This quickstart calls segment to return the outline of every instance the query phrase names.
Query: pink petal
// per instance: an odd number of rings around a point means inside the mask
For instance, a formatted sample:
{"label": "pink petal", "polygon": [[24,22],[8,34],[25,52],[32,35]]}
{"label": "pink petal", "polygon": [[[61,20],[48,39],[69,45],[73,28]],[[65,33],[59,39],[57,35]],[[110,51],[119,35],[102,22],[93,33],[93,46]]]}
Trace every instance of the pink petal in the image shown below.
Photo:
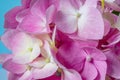
{"label": "pink petal", "polygon": [[12,55],[10,54],[0,54],[0,64],[2,64],[12,57]]}
{"label": "pink petal", "polygon": [[[31,13],[34,15],[36,15],[40,17],[42,19],[47,19],[45,18],[47,14],[48,15],[52,15],[48,17],[52,17],[54,14],[55,9],[57,9],[59,4],[59,0],[45,0],[47,1],[43,0],[37,0],[34,4],[31,9]],[[48,11],[47,10],[49,7],[50,9]],[[52,7],[50,6],[54,6],[54,8]],[[50,8],[50,7],[51,7],[52,8]],[[49,21],[49,20],[48,19],[48,21]]]}
{"label": "pink petal", "polygon": [[120,31],[120,15],[119,15],[116,22],[115,27],[117,27]]}
{"label": "pink petal", "polygon": [[88,7],[90,8],[84,7],[86,8],[81,8],[81,12],[83,12],[78,22],[78,27],[79,31],[78,29],[78,35],[83,38],[88,39],[94,39],[94,40],[98,39],[102,39],[104,34],[104,25],[103,20],[101,14],[97,9],[93,7]]}
{"label": "pink petal", "polygon": [[26,16],[30,14],[30,10],[29,9],[25,9],[23,10],[16,15],[16,19],[19,23],[22,22],[22,21]]}
{"label": "pink petal", "polygon": [[8,80],[18,80],[20,77],[21,76],[16,74],[10,73],[8,73]]}
{"label": "pink petal", "polygon": [[58,9],[60,0],[49,0],[49,4],[50,6],[53,5]]}
{"label": "pink petal", "polygon": [[49,32],[47,27],[46,26],[46,20],[41,19],[39,16],[35,16],[35,15],[30,14],[26,16],[20,24],[19,27],[21,29],[24,31],[29,32],[27,33],[32,33],[36,34],[41,33],[48,33]]}
{"label": "pink petal", "polygon": [[63,78],[60,80],[82,80],[81,76],[77,71],[73,70],[63,70],[64,74],[63,72]]}
{"label": "pink petal", "polygon": [[57,58],[60,63],[69,69],[75,69],[77,71],[81,71],[83,67],[84,63],[83,65],[85,58],[86,54],[85,56],[86,52],[82,49],[81,50],[81,46],[82,46],[84,45],[79,45],[79,43],[75,42],[69,43],[71,42],[67,43],[63,45],[59,48],[58,53],[56,55]]}
{"label": "pink petal", "polygon": [[81,77],[82,75],[83,79],[88,80],[93,80],[97,77],[98,73],[97,70],[93,64],[86,61],[84,68],[81,74]]}
{"label": "pink petal", "polygon": [[24,8],[29,8],[30,6],[30,4],[32,0],[22,0],[22,6],[26,7]]}
{"label": "pink petal", "polygon": [[58,76],[55,75],[42,79],[39,80],[61,80],[61,76]]}
{"label": "pink petal", "polygon": [[16,16],[23,8],[19,6],[14,8],[13,9],[6,13],[5,18],[5,22],[4,27],[7,28],[12,28],[13,29],[17,27],[18,23],[16,20]]}
{"label": "pink petal", "polygon": [[57,65],[52,63],[50,63],[46,64],[42,69],[34,69],[32,73],[33,77],[33,78],[37,79],[41,79],[52,76],[56,71],[57,71],[58,67]]}
{"label": "pink petal", "polygon": [[46,20],[47,24],[48,24],[52,23],[55,17],[55,14],[57,11],[56,7],[53,5],[51,5],[46,11],[46,18],[47,22]]}
{"label": "pink petal", "polygon": [[118,34],[115,34],[108,39],[109,44],[106,46],[111,46],[117,44],[120,40],[120,33],[116,33]]}
{"label": "pink petal", "polygon": [[106,57],[103,53],[103,52],[98,49],[94,48],[87,47],[83,49],[85,50],[85,51],[88,56],[90,55],[94,60],[102,60],[102,61],[106,60]]}
{"label": "pink petal", "polygon": [[120,65],[120,62],[118,58],[117,57],[114,52],[110,51],[106,52],[105,53],[105,54],[107,58],[107,66],[108,64],[107,70],[107,74],[112,77],[119,79],[120,79],[120,67],[119,69]]}
{"label": "pink petal", "polygon": [[106,20],[104,20],[104,26],[105,24],[104,32],[104,36],[105,36],[109,33],[111,26],[111,24]]}
{"label": "pink petal", "polygon": [[9,61],[8,59],[5,63],[4,61],[3,68],[4,68],[9,71],[13,73],[18,74],[25,72],[27,68],[26,65],[23,65],[12,62],[11,58]]}
{"label": "pink petal", "polygon": [[120,7],[120,0],[115,0],[115,3],[119,5]]}
{"label": "pink petal", "polygon": [[99,80],[105,80],[107,68],[107,65],[105,61],[94,61],[94,63],[99,73],[99,77],[100,75]]}
{"label": "pink petal", "polygon": [[49,0],[37,0],[34,4],[31,9],[31,13],[40,17],[41,18],[45,18],[46,9],[49,7]]}

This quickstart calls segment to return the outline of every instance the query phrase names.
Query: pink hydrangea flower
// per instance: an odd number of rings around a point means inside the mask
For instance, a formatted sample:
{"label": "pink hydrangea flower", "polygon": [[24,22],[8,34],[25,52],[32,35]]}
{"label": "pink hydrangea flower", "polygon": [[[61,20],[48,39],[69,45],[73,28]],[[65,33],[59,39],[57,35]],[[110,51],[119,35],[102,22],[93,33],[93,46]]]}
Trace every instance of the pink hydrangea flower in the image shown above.
{"label": "pink hydrangea flower", "polygon": [[118,11],[120,11],[120,1],[118,0],[105,0],[106,2],[106,6],[107,6],[112,9]]}
{"label": "pink hydrangea flower", "polygon": [[107,74],[112,77],[116,79],[119,79],[120,77],[120,72],[119,74],[120,70],[118,67],[120,66],[120,62],[119,57],[120,56],[119,51],[120,51],[119,47],[120,43],[119,44],[120,40],[120,34],[118,30],[113,28],[112,28],[107,36],[109,36],[108,40],[107,38],[106,41],[108,44],[106,45],[102,44],[105,45],[102,47],[106,47],[105,50],[103,50],[107,58],[107,62],[108,66],[107,70]]}
{"label": "pink hydrangea flower", "polygon": [[17,6],[5,14],[5,22],[4,26],[6,29],[4,34],[0,38],[0,39],[9,50],[11,50],[12,54],[0,54],[0,64],[2,64],[3,68],[8,71],[8,80],[119,80],[120,78],[120,58],[119,60],[120,54],[119,55],[120,49],[120,33],[119,29],[120,25],[120,16],[113,13],[116,11],[120,12],[120,7],[119,0],[21,0],[21,6]]}
{"label": "pink hydrangea flower", "polygon": [[82,46],[82,43],[76,42],[70,42],[63,44],[59,49],[57,54],[57,58],[61,63],[62,64],[69,69],[73,69],[77,71],[81,74],[83,80],[84,79],[89,80],[93,80],[99,78],[100,80],[104,80],[105,79],[106,71],[107,67],[105,59],[106,61],[106,59],[105,55],[99,50],[95,49],[97,48],[92,48],[92,46],[90,47],[89,45],[85,45],[83,44]]}
{"label": "pink hydrangea flower", "polygon": [[49,25],[52,21],[54,17],[54,14],[56,10],[56,6],[57,2],[56,0],[46,0],[48,1],[42,0],[38,0],[27,10],[25,10],[18,14],[17,19],[19,23],[19,26],[18,27],[24,31],[28,32],[29,33],[39,34],[40,33],[48,33],[50,32]]}
{"label": "pink hydrangea flower", "polygon": [[[51,76],[57,71],[58,67],[56,63],[55,63],[53,58],[52,55],[49,44],[47,43],[49,42],[45,42],[44,46],[42,50],[44,50],[40,53],[42,53],[40,57],[40,54],[38,58],[33,58],[35,59],[30,62],[25,63],[24,60],[25,62],[24,57],[23,55],[22,57],[20,56],[19,55],[19,53],[17,54],[16,55],[19,56],[19,61],[15,61],[17,60],[13,59],[17,57],[13,55],[10,59],[7,59],[6,62],[4,58],[3,62],[4,60],[3,65],[3,67],[11,73],[13,74],[20,75],[19,78],[19,80],[26,80],[37,79],[41,79]],[[28,57],[25,56],[25,58],[29,59],[30,58],[35,55],[37,55],[33,53],[32,56],[28,56]],[[20,60],[21,58],[21,62],[19,62]],[[27,54],[26,52],[25,54]],[[14,77],[16,77],[15,75]],[[22,52],[21,53],[22,55]]]}
{"label": "pink hydrangea flower", "polygon": [[34,38],[29,35],[22,32],[19,32],[18,30],[18,32],[14,30],[10,30],[6,32],[2,37],[3,38],[1,38],[4,43],[5,43],[7,47],[11,49],[14,57],[13,59],[15,63],[16,62],[22,64],[28,63],[32,61],[37,57],[40,55],[40,50],[41,52],[40,47],[42,43],[40,40]]}
{"label": "pink hydrangea flower", "polygon": [[[73,0],[60,0],[60,9],[59,7],[58,11],[56,15],[56,19],[55,22],[58,30],[62,31],[62,32],[71,34],[77,32],[77,34],[80,38],[91,39],[95,39],[93,40],[100,39],[103,37],[104,31],[104,25],[102,17],[100,13],[96,7],[97,5],[97,0],[86,0],[84,4],[79,0],[76,0],[76,2]],[[67,8],[66,6],[67,4]],[[92,23],[92,27],[91,25]]]}

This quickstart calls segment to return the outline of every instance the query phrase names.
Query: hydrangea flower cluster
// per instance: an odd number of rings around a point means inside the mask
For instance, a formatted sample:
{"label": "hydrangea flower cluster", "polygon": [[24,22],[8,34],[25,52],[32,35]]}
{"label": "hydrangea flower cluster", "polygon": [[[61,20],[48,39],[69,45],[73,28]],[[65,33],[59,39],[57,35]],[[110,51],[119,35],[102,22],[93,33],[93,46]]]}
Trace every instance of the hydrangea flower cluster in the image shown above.
{"label": "hydrangea flower cluster", "polygon": [[4,26],[6,30],[4,34],[1,36],[1,40],[7,48],[11,50],[13,54],[4,54],[0,55],[0,63],[4,66],[2,67],[8,71],[8,80],[120,80],[120,23],[120,16],[113,13],[115,12],[120,13],[120,0],[22,0],[22,5],[14,8],[5,14],[5,22]]}

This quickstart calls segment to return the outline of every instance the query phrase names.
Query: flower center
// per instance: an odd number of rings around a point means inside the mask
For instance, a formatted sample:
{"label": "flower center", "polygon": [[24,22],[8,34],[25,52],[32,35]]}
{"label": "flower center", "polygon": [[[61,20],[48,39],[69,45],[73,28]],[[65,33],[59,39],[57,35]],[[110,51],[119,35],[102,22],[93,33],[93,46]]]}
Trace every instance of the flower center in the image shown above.
{"label": "flower center", "polygon": [[58,68],[57,73],[56,71],[56,76],[61,76],[62,71],[63,72],[61,68]]}
{"label": "flower center", "polygon": [[28,48],[28,49],[31,53],[33,50],[33,48]]}
{"label": "flower center", "polygon": [[46,61],[44,62],[49,63],[50,61],[50,59],[48,58],[44,60]]}
{"label": "flower center", "polygon": [[77,13],[77,18],[80,18],[81,16],[81,14],[79,13]]}
{"label": "flower center", "polygon": [[86,59],[88,62],[91,62],[92,60],[91,56],[87,56]]}
{"label": "flower center", "polygon": [[28,65],[27,68],[27,70],[31,70],[32,68],[32,67]]}

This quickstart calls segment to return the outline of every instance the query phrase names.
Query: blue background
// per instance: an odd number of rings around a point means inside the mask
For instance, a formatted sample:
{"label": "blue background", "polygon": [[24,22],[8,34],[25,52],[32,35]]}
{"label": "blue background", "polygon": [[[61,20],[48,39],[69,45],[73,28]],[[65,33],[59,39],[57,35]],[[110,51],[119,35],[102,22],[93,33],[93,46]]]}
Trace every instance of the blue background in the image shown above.
{"label": "blue background", "polygon": [[[0,37],[4,32],[4,27],[3,29],[4,23],[4,17],[5,13],[11,9],[16,6],[19,6],[21,1],[19,0],[0,0]],[[7,73],[1,66],[0,64],[0,80],[7,80]],[[0,54],[4,54],[2,53],[6,54],[4,53],[10,53],[10,51],[3,45],[5,44],[2,44],[1,40],[0,42]]]}

